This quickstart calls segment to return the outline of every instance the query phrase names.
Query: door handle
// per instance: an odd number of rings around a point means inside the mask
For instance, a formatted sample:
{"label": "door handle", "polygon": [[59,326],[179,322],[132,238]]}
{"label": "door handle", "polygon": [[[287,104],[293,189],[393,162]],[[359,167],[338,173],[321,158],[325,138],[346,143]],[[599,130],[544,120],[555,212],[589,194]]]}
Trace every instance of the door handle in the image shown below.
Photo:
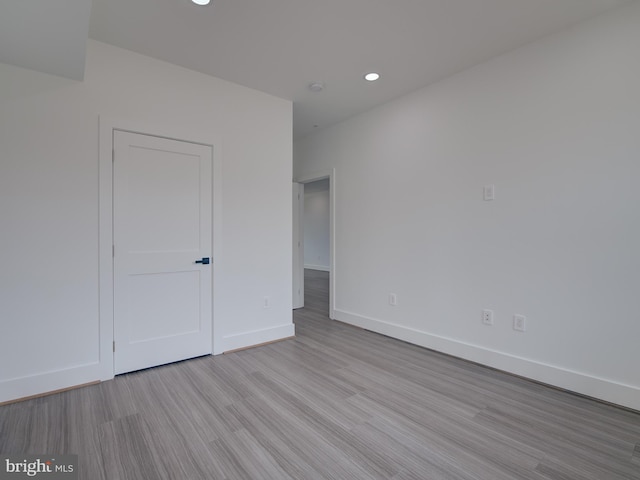
{"label": "door handle", "polygon": [[210,258],[208,257],[204,257],[200,260],[196,260],[195,263],[198,264],[203,264],[207,265],[210,264]]}

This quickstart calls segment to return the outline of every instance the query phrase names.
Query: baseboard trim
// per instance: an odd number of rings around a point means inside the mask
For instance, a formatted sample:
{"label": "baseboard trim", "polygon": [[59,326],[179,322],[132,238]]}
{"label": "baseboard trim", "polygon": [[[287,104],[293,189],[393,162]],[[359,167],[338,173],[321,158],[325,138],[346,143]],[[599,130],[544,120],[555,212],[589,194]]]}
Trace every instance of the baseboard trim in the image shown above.
{"label": "baseboard trim", "polygon": [[450,338],[435,335],[422,331],[342,310],[335,309],[336,320],[417,345],[529,379],[637,411],[640,410],[640,387],[620,383],[583,373],[490,349]]}
{"label": "baseboard trim", "polygon": [[101,374],[103,369],[100,363],[93,363],[60,370],[40,373],[38,374],[0,381],[0,405],[18,400],[31,398],[51,393],[55,393],[80,386],[98,382],[102,379],[103,375]]}
{"label": "baseboard trim", "polygon": [[92,382],[85,383],[55,390],[36,394],[11,400],[0,402],[0,407],[6,405],[43,397],[81,388],[94,385],[101,383],[100,379]]}
{"label": "baseboard trim", "polygon": [[295,336],[295,327],[293,323],[289,323],[284,325],[230,335],[224,337],[222,342],[223,344],[221,350],[226,353],[255,346],[289,338]]}
{"label": "baseboard trim", "polygon": [[319,271],[330,272],[330,267],[326,266],[316,265],[309,265],[305,264],[304,267],[304,269],[315,270]]}
{"label": "baseboard trim", "polygon": [[248,346],[235,349],[223,352],[223,354],[230,354],[251,349],[269,345],[283,341],[288,340],[295,338],[295,336],[289,336],[291,337],[282,338],[258,344]]}

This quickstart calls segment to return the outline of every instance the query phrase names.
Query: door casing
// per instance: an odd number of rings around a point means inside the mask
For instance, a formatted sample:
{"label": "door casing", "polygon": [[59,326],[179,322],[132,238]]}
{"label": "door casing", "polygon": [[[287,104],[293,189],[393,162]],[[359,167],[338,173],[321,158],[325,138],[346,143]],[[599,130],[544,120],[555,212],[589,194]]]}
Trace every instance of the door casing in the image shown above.
{"label": "door casing", "polygon": [[[336,174],[335,168],[300,176],[294,179],[294,182],[302,184],[310,183],[318,180],[329,179],[330,185],[330,190],[329,194],[330,202],[330,263],[329,292],[329,319],[335,319],[336,281],[337,273],[336,269],[335,240],[336,230],[335,226],[336,216]],[[301,281],[304,284],[304,275],[303,273]],[[303,202],[301,207],[303,211],[304,205]],[[302,291],[304,291],[304,285],[302,286]]]}
{"label": "door casing", "polygon": [[304,201],[304,184],[293,182],[293,277],[292,302],[294,310],[304,307],[304,248],[303,225]]}
{"label": "door casing", "polygon": [[212,147],[213,153],[213,214],[212,225],[213,229],[212,264],[213,271],[212,342],[214,355],[223,353],[222,337],[217,320],[216,284],[221,282],[221,269],[215,268],[216,262],[220,263],[222,256],[222,169],[221,158],[217,148],[221,141],[215,134],[198,134],[187,128],[180,126],[179,122],[167,124],[160,122],[143,122],[127,119],[121,119],[100,115],[99,120],[99,199],[99,245],[99,360],[100,380],[108,380],[114,377],[114,359],[113,348],[114,336],[113,245],[113,131],[118,130],[205,145]]}

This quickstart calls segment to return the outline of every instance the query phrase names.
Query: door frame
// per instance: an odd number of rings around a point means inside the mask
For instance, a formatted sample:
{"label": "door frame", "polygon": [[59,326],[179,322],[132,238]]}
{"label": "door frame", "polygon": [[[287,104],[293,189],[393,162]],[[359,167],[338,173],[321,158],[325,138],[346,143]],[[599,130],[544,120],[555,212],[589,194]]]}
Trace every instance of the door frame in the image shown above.
{"label": "door frame", "polygon": [[212,316],[212,347],[214,355],[222,353],[221,336],[216,334],[216,285],[220,275],[220,269],[215,267],[217,258],[221,258],[222,218],[222,170],[221,159],[215,146],[221,143],[215,136],[194,137],[193,132],[175,125],[160,125],[148,122],[142,122],[99,116],[99,144],[98,167],[99,196],[98,200],[99,212],[98,232],[99,272],[99,350],[100,380],[108,380],[114,377],[114,280],[113,257],[113,131],[118,130],[205,145],[212,148],[212,203],[212,212],[213,244],[211,249],[213,269]]}
{"label": "door frame", "polygon": [[304,249],[303,226],[304,200],[304,184],[293,182],[293,195],[292,199],[293,203],[293,271],[292,308],[295,310],[304,307]]}
{"label": "door frame", "polygon": [[[304,184],[313,182],[318,180],[329,179],[330,186],[329,190],[330,208],[329,206],[330,220],[330,253],[329,298],[329,318],[335,321],[336,279],[336,251],[335,247],[336,243],[335,237],[336,231],[335,225],[336,191],[336,176],[335,167],[294,178],[294,182]],[[301,221],[298,226],[302,240],[303,238],[303,222]],[[304,274],[301,281],[304,286]]]}

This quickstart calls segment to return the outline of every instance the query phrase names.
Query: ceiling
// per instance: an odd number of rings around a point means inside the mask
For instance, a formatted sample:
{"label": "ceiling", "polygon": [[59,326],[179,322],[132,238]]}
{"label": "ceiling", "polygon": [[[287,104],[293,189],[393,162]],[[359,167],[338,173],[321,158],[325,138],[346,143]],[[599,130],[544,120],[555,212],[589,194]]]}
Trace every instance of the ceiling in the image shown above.
{"label": "ceiling", "polygon": [[[82,78],[86,35],[94,39],[253,88],[294,102],[294,137],[299,138],[546,35],[555,32],[632,0],[219,0],[205,7],[193,5],[190,0],[16,0],[0,5],[0,61],[73,78]],[[363,74],[373,70],[379,72],[382,78],[373,84],[363,80]],[[324,82],[324,90],[318,93],[308,90],[311,82]]]}
{"label": "ceiling", "polygon": [[78,80],[84,79],[86,41],[88,36],[91,0],[45,0],[5,1],[0,4],[0,63],[6,63],[46,73]]}

